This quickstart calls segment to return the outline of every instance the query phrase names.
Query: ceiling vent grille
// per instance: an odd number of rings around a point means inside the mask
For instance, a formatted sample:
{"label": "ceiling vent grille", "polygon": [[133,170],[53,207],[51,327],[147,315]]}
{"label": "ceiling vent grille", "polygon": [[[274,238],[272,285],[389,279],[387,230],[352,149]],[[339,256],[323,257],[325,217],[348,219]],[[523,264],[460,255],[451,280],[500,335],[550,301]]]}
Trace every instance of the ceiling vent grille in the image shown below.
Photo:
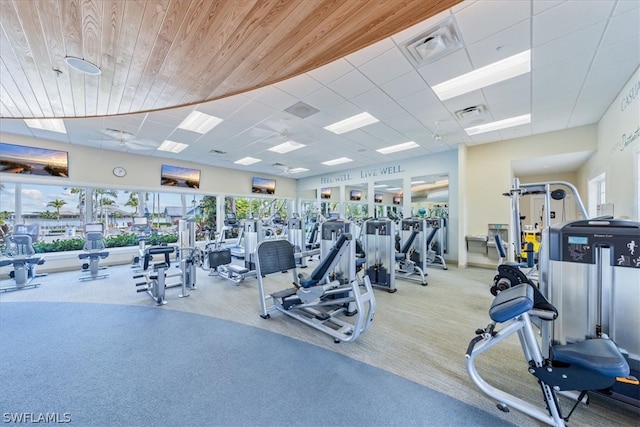
{"label": "ceiling vent grille", "polygon": [[455,112],[456,117],[461,121],[468,121],[477,118],[485,113],[486,109],[483,105],[476,105],[478,106],[473,106],[462,109]]}
{"label": "ceiling vent grille", "polygon": [[288,112],[294,115],[303,119],[312,115],[320,111],[319,110],[301,101],[284,110],[284,111]]}
{"label": "ceiling vent grille", "polygon": [[417,68],[437,60],[462,47],[462,43],[454,18],[449,18],[444,21],[400,45],[400,49],[413,65]]}

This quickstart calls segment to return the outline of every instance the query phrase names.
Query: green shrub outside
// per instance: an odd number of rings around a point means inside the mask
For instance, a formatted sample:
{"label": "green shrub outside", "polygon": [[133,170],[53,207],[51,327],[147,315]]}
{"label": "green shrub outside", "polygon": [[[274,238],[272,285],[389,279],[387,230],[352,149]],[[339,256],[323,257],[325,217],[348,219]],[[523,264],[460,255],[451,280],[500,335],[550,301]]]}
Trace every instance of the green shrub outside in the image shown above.
{"label": "green shrub outside", "polygon": [[[40,241],[33,244],[34,248],[37,253],[44,253],[70,251],[83,250],[84,239],[80,238],[72,238],[63,240],[57,239],[49,243]],[[106,248],[138,246],[138,236],[135,234],[123,234],[117,236],[105,237],[104,241]],[[177,234],[171,234],[163,235],[153,234],[148,237],[147,245],[159,245],[175,243],[179,240]]]}

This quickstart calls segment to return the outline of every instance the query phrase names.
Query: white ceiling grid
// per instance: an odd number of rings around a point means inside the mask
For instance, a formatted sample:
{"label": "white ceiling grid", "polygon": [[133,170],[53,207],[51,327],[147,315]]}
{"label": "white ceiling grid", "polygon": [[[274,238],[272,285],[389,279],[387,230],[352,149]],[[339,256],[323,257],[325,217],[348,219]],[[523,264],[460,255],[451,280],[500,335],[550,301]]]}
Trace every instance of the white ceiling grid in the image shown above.
{"label": "white ceiling grid", "polygon": [[[297,77],[246,93],[199,105],[135,115],[66,120],[68,135],[30,129],[17,119],[1,119],[2,132],[123,151],[130,149],[106,137],[103,131],[108,128],[133,133],[137,139],[161,142],[166,139],[188,144],[188,148],[177,154],[151,150],[135,153],[258,172],[286,174],[285,169],[271,167],[276,161],[290,168],[304,167],[310,171],[289,176],[302,177],[323,174],[347,168],[362,167],[455,149],[460,144],[474,145],[554,131],[597,122],[640,63],[640,2],[623,0],[530,1],[483,0],[466,1],[421,23],[341,59]],[[434,95],[431,86],[528,49],[532,49],[532,72],[443,102]],[[449,19],[454,22],[464,45],[433,62],[416,68],[404,57],[399,45]],[[463,128],[528,113],[532,115],[532,124],[471,136],[467,135]],[[176,128],[194,108],[225,120],[205,135]],[[338,136],[324,129],[327,125],[367,110],[380,122]],[[531,161],[514,164],[519,174],[538,173],[542,163],[548,167],[554,159],[545,158],[539,162]],[[383,156],[374,150],[412,140],[421,147]],[[289,138],[307,146],[282,155],[267,150]],[[301,101],[320,111],[303,119],[284,110]],[[583,154],[555,159],[558,168],[576,170],[576,160],[587,160]],[[455,111],[477,105],[485,107],[483,113],[465,120],[456,117]],[[353,162],[333,167],[325,166],[321,162],[343,156],[351,158]],[[234,161],[246,156],[261,158],[261,162],[248,166],[234,165]],[[211,150],[221,150],[224,154],[212,154]]]}

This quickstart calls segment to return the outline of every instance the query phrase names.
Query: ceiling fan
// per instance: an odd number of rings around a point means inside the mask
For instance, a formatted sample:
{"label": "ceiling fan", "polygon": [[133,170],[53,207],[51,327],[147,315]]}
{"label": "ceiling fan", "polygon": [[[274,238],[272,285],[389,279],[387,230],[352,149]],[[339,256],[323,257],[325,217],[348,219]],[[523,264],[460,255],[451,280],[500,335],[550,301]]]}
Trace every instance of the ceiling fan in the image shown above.
{"label": "ceiling fan", "polygon": [[141,139],[137,139],[134,134],[121,130],[109,128],[99,131],[111,139],[96,141],[99,142],[116,142],[120,148],[124,148],[134,150],[150,150],[157,149],[159,145],[156,141]]}

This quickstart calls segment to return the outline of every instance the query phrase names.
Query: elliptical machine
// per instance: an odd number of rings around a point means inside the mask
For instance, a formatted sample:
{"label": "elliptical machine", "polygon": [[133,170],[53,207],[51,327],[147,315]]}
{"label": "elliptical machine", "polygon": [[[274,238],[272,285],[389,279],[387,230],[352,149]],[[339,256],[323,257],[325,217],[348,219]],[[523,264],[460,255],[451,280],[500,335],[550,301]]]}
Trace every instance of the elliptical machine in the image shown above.
{"label": "elliptical machine", "polygon": [[100,269],[104,269],[107,267],[99,267],[100,260],[108,257],[109,252],[104,250],[106,247],[104,241],[104,224],[100,223],[85,223],[84,243],[83,246],[84,253],[78,255],[78,259],[89,261],[82,264],[82,271],[89,272],[89,276],[84,276],[80,277],[79,281],[85,281],[106,278],[109,274],[98,274]]}
{"label": "elliptical machine", "polygon": [[14,285],[0,288],[0,292],[5,292],[25,289],[34,288],[41,284],[31,282],[37,277],[36,272],[36,266],[44,264],[44,258],[37,256],[33,243],[38,241],[39,235],[39,224],[28,225],[22,224],[15,225],[13,234],[6,237],[6,244],[4,254],[7,259],[0,260],[0,267],[13,265],[13,270],[9,275],[14,281]]}

